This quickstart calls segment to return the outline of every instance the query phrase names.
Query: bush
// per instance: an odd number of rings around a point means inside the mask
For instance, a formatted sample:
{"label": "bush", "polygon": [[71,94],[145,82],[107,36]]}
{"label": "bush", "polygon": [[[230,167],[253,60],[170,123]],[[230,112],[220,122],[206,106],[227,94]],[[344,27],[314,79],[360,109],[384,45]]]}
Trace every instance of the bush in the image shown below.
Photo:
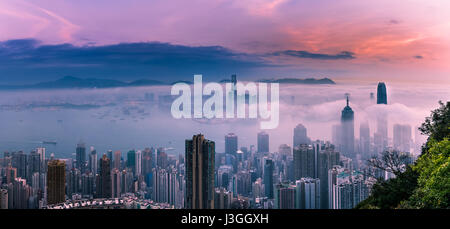
{"label": "bush", "polygon": [[439,142],[432,140],[427,143],[429,150],[418,159],[413,169],[419,173],[418,182],[418,187],[409,201],[408,205],[412,207],[421,208],[449,208],[450,200],[450,142],[447,138]]}
{"label": "bush", "polygon": [[432,112],[419,129],[424,134],[429,136],[428,140],[422,149],[422,153],[414,165],[408,166],[405,172],[400,174],[395,178],[386,181],[380,180],[373,186],[372,193],[368,198],[356,206],[356,208],[372,209],[377,208],[385,209],[390,208],[450,208],[450,128],[450,102],[445,103],[439,102],[440,107]]}
{"label": "bush", "polygon": [[371,209],[375,208],[386,209],[391,209],[399,207],[400,203],[409,199],[409,198],[413,193],[417,186],[417,180],[418,174],[409,165],[405,172],[400,174],[396,177],[385,181],[383,180],[378,180],[374,185],[372,190],[372,194],[365,200],[356,206],[356,208],[363,209]]}

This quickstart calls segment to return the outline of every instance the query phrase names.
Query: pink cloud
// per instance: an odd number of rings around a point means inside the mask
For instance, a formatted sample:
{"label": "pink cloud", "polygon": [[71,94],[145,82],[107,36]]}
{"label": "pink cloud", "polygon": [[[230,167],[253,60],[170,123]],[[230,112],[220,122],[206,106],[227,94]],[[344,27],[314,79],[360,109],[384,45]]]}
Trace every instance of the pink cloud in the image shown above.
{"label": "pink cloud", "polygon": [[38,38],[44,40],[44,42],[75,42],[72,35],[81,28],[56,13],[26,1],[21,0],[7,1],[0,3],[0,18],[5,18],[4,20],[0,20],[0,31],[3,35],[2,39],[33,38]]}

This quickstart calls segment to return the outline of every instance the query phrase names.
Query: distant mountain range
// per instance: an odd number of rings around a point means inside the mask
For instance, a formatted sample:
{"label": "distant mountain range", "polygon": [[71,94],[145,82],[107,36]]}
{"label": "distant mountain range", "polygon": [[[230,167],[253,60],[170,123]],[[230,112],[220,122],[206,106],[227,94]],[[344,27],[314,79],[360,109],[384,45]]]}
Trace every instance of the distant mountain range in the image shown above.
{"label": "distant mountain range", "polygon": [[[181,82],[189,84],[192,84],[192,82],[179,80],[171,83],[166,83],[161,81],[155,80],[142,79],[129,82],[125,82],[116,80],[103,79],[91,78],[79,78],[71,76],[66,76],[62,78],[54,81],[50,81],[27,85],[0,85],[0,90],[23,89],[55,89],[78,88],[104,88],[127,87],[145,86],[166,85],[172,85],[176,83]],[[281,79],[261,80],[258,82],[275,83],[298,84],[335,84],[335,82],[328,78],[318,79],[310,78],[306,79],[286,78]],[[230,82],[227,80],[222,80],[221,83]]]}
{"label": "distant mountain range", "polygon": [[76,88],[103,88],[126,87],[144,86],[157,85],[170,85],[161,81],[144,79],[127,82],[122,81],[105,79],[89,78],[84,79],[71,76],[66,76],[62,78],[54,81],[43,82],[29,85],[0,85],[0,89],[53,89]]}
{"label": "distant mountain range", "polygon": [[317,79],[313,78],[300,79],[296,78],[284,78],[280,79],[276,79],[264,80],[260,80],[260,82],[271,83],[290,84],[336,84],[334,81],[328,78]]}

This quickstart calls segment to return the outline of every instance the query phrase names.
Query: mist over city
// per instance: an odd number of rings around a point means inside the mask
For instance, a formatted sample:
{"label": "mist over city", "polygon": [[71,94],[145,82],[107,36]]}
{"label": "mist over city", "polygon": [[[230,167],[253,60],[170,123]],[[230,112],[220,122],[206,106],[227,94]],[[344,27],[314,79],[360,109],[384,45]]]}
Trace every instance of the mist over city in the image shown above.
{"label": "mist over city", "polygon": [[[143,149],[147,147],[170,147],[174,149],[169,154],[184,154],[184,139],[195,133],[204,133],[217,142],[216,151],[224,152],[224,136],[229,133],[240,133],[239,144],[245,146],[256,145],[256,134],[261,131],[257,120],[250,119],[238,120],[213,119],[209,121],[203,119],[199,120],[175,119],[170,115],[170,106],[175,97],[170,96],[170,86],[144,87],[97,89],[24,90],[0,92],[2,105],[1,119],[9,121],[2,124],[7,131],[1,133],[2,151],[29,151],[42,145],[41,141],[57,141],[57,146],[49,145],[49,152],[59,157],[66,157],[75,153],[75,145],[81,141],[103,153],[109,150],[119,150],[125,152],[131,149]],[[270,134],[270,150],[276,152],[281,144],[292,145],[293,129],[297,124],[303,124],[308,130],[308,136],[313,140],[332,141],[332,125],[340,123],[340,113],[345,105],[345,93],[350,93],[350,104],[355,113],[355,137],[359,137],[359,127],[361,123],[368,122],[372,135],[376,130],[376,116],[381,113],[389,113],[389,136],[392,140],[393,124],[407,124],[414,128],[411,138],[419,137],[417,144],[421,145],[426,138],[416,134],[415,130],[440,100],[445,101],[450,98],[450,93],[445,86],[430,88],[426,85],[413,85],[406,88],[404,84],[387,83],[389,104],[385,106],[376,105],[376,98],[370,98],[371,93],[376,94],[376,82],[369,84],[358,84],[338,83],[334,85],[280,85],[280,125],[275,129],[266,131]],[[170,128],[173,124],[177,128]]]}

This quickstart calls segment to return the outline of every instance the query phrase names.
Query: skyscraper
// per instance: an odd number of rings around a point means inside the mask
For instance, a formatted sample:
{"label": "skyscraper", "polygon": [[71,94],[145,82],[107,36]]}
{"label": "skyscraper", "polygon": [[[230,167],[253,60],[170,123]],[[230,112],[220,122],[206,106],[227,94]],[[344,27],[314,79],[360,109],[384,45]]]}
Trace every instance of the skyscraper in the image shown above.
{"label": "skyscraper", "polygon": [[55,204],[60,203],[65,201],[65,162],[60,160],[53,160],[48,163],[47,172],[47,203],[50,204]]}
{"label": "skyscraper", "polygon": [[130,174],[128,174],[127,170],[122,170],[121,173],[122,177],[121,175],[121,193],[125,193],[129,192],[130,188],[129,186],[130,180]]}
{"label": "skyscraper", "polygon": [[252,188],[251,175],[248,170],[241,170],[233,176],[232,180],[232,184],[234,188],[233,192],[234,192],[239,195],[248,196],[250,193]]}
{"label": "skyscraper", "polygon": [[393,128],[393,143],[394,149],[398,150],[402,152],[410,152],[411,144],[411,127],[412,126],[408,125],[395,124]]}
{"label": "skyscraper", "polygon": [[[388,145],[388,120],[387,116],[388,114],[384,112],[381,112],[377,117],[377,128],[376,137],[377,141],[374,141],[376,151],[380,152],[384,150]],[[377,104],[382,104],[386,105],[387,103],[387,95],[386,86],[384,82],[380,82],[378,83],[377,92]]]}
{"label": "skyscraper", "polygon": [[46,164],[45,162],[46,158],[45,153],[46,149],[42,147],[38,147],[37,149],[36,147],[36,153],[40,155],[41,169],[40,173],[45,173],[46,169],[45,170]]}
{"label": "skyscraper", "polygon": [[359,137],[360,143],[360,153],[366,157],[370,154],[370,131],[368,122],[363,122],[365,123],[361,123],[360,128],[360,139]]}
{"label": "skyscraper", "polygon": [[344,170],[341,166],[337,165],[329,169],[328,174],[328,198],[328,202],[329,204],[328,209],[336,209],[335,206],[334,199],[335,201],[336,197],[334,190],[334,187],[337,183],[338,177],[337,179],[338,174],[343,172]]}
{"label": "skyscraper", "polygon": [[84,174],[86,167],[86,148],[84,143],[81,142],[77,144],[76,151],[76,168],[80,170],[82,174],[83,172]]}
{"label": "skyscraper", "polygon": [[223,188],[216,188],[215,191],[215,209],[226,209],[230,208],[232,201],[232,193]]}
{"label": "skyscraper", "polygon": [[28,157],[28,160],[27,164],[28,168],[27,175],[27,180],[30,181],[34,173],[39,173],[41,170],[41,160],[40,162],[41,157],[37,152],[33,150]]}
{"label": "skyscraper", "polygon": [[[143,151],[142,164],[142,172],[143,174],[146,178],[146,180],[148,175],[152,173],[153,153],[153,149],[147,148]],[[149,181],[147,180],[146,181],[149,186]]]}
{"label": "skyscraper", "polygon": [[114,154],[114,161],[113,159],[114,164],[114,168],[119,169],[120,171],[121,167],[121,151],[115,151]]}
{"label": "skyscraper", "polygon": [[89,161],[89,170],[94,174],[96,174],[98,171],[98,166],[97,153],[93,146],[90,150]]}
{"label": "skyscraper", "polygon": [[20,151],[16,153],[13,152],[12,155],[12,166],[15,168],[17,168],[17,177],[26,178],[28,177],[28,172],[29,174],[27,163],[28,165],[29,159],[28,155],[23,152],[24,151]]}
{"label": "skyscraper", "polygon": [[12,183],[15,179],[16,177],[17,179],[17,168],[12,167],[10,163],[7,168],[6,166],[5,173],[6,171],[6,184]]}
{"label": "skyscraper", "polygon": [[225,136],[225,153],[229,154],[236,155],[236,153],[238,149],[238,138],[234,133],[230,133]]}
{"label": "skyscraper", "polygon": [[112,197],[115,198],[119,198],[121,194],[121,179],[122,175],[120,171],[116,168],[115,167],[112,171]]}
{"label": "skyscraper", "polygon": [[165,169],[158,167],[154,168],[152,173],[153,175],[153,183],[152,188],[153,186],[152,198],[155,202],[164,203],[164,202],[168,202],[168,173]]}
{"label": "skyscraper", "polygon": [[[31,192],[32,194],[31,187],[27,184],[25,179],[19,177],[14,180],[12,184],[12,190],[8,189],[8,193],[13,194],[11,195],[12,199],[12,206],[8,206],[8,208],[15,209],[24,209],[28,208],[29,199]],[[10,202],[9,199],[8,202]]]}
{"label": "skyscraper", "polygon": [[379,82],[377,88],[377,104],[387,104],[387,95],[386,86],[384,82]]}
{"label": "skyscraper", "polygon": [[109,160],[111,165],[113,164],[113,151],[112,150],[108,150],[107,152],[107,156]]}
{"label": "skyscraper", "polygon": [[139,149],[137,152],[136,150],[136,163],[135,161],[136,169],[135,176],[140,176],[142,173],[142,153]]}
{"label": "skyscraper", "polygon": [[328,181],[328,177],[329,173],[328,172],[334,165],[338,165],[340,162],[340,153],[335,151],[334,145],[329,144],[325,144],[319,153],[318,158],[318,177],[321,181],[320,188],[320,203],[322,209],[329,209]]}
{"label": "skyscraper", "polygon": [[320,180],[319,179],[307,178],[303,178],[301,179],[296,181],[296,193],[295,208],[298,209],[320,209],[321,207],[320,201],[321,199],[320,184]]}
{"label": "skyscraper", "polygon": [[164,148],[161,147],[157,149],[157,166],[159,166],[161,168],[166,168],[168,166],[168,162],[167,155]]}
{"label": "skyscraper", "polygon": [[275,193],[275,208],[280,209],[294,209],[295,207],[295,186],[291,185],[288,183],[280,183],[276,186]]}
{"label": "skyscraper", "polygon": [[307,136],[307,130],[302,124],[298,124],[294,129],[293,142],[293,147],[299,146],[301,144],[309,144],[310,142],[309,138]]}
{"label": "skyscraper", "polygon": [[97,188],[97,195],[102,198],[111,198],[112,196],[112,185],[111,174],[110,161],[106,154],[103,154],[103,155],[100,161],[100,169],[99,180]]}
{"label": "skyscraper", "polygon": [[352,109],[349,105],[349,98],[347,94],[347,104],[342,111],[341,118],[341,150],[343,154],[349,157],[353,158],[354,156],[354,113]]}
{"label": "skyscraper", "polygon": [[227,165],[222,165],[218,168],[217,175],[217,182],[219,182],[215,185],[218,187],[227,188],[229,187],[229,181],[233,170],[231,166]]}
{"label": "skyscraper", "polygon": [[332,126],[332,144],[333,144],[338,148],[336,149],[340,150],[341,142],[341,126],[340,124],[336,124]]}
{"label": "skyscraper", "polygon": [[257,136],[257,151],[260,153],[265,153],[269,152],[269,136],[266,132],[262,131],[263,132],[259,132]]}
{"label": "skyscraper", "polygon": [[329,172],[329,199],[330,209],[350,209],[355,207],[358,203],[367,198],[368,194],[368,185],[364,178],[364,176],[361,172],[348,170],[339,166],[334,166]]}
{"label": "skyscraper", "polygon": [[185,207],[189,209],[214,209],[214,189],[215,143],[212,141],[205,139],[201,133],[193,136],[192,140],[188,139],[185,143],[185,163],[186,184],[185,203]]}
{"label": "skyscraper", "polygon": [[273,185],[274,187],[273,180],[274,164],[272,160],[268,159],[265,161],[264,170],[264,184],[265,196],[270,199],[273,199]]}
{"label": "skyscraper", "polygon": [[135,176],[136,174],[136,151],[134,150],[130,150],[129,152],[128,150],[127,157],[127,168],[130,168]]}
{"label": "skyscraper", "polygon": [[95,180],[96,174],[91,173],[81,174],[81,185],[82,195],[87,195],[92,196],[95,192]]}
{"label": "skyscraper", "polygon": [[8,190],[6,189],[0,189],[0,209],[8,209]]}
{"label": "skyscraper", "polygon": [[[183,178],[177,173],[177,170],[172,166],[170,166],[165,169],[159,168],[154,168],[152,174],[153,172],[153,183],[152,187],[153,187],[152,199],[156,202],[164,203],[168,203],[172,205],[176,205],[180,206],[183,204],[179,202],[182,189],[183,182],[180,182],[179,178]],[[182,194],[184,195],[184,191]]]}
{"label": "skyscraper", "polygon": [[294,148],[293,152],[294,166],[294,176],[296,180],[298,180],[305,177],[309,177],[314,178],[315,176],[316,157],[315,152],[312,146],[306,144],[302,144]]}
{"label": "skyscraper", "polygon": [[73,168],[68,172],[67,181],[67,195],[70,196],[75,193],[79,193],[81,189],[80,188],[81,175],[80,170],[77,169],[77,168]]}
{"label": "skyscraper", "polygon": [[285,160],[292,160],[292,149],[289,145],[285,144],[281,144],[279,147],[278,152],[283,158]]}

